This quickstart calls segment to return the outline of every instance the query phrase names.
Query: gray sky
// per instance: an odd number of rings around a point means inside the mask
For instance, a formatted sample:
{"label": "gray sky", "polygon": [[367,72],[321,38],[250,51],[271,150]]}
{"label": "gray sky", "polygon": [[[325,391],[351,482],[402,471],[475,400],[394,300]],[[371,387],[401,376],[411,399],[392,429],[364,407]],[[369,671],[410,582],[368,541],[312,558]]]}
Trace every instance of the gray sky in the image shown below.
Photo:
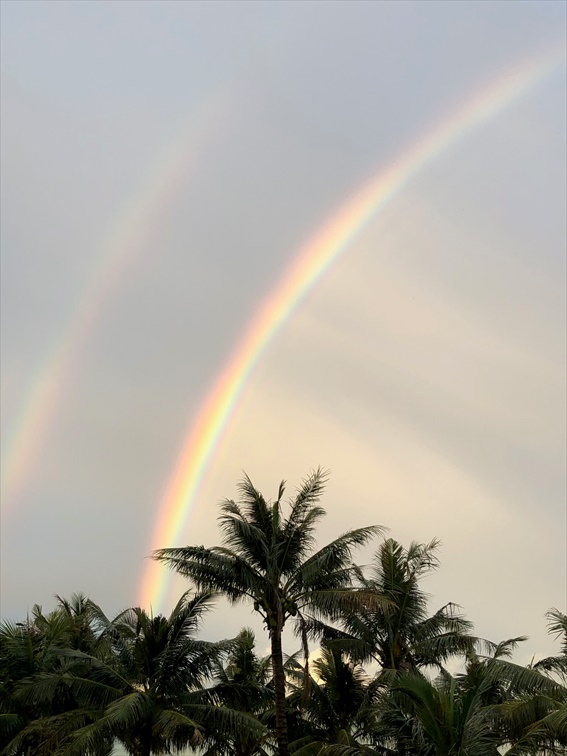
{"label": "gray sky", "polygon": [[[54,595],[84,590],[111,614],[137,601],[160,500],[192,421],[268,292],[274,290],[299,249],[367,181],[408,150],[451,112],[506,73],[565,45],[565,5],[561,2],[105,2],[4,2],[2,6],[2,617],[19,618],[36,602],[51,608]],[[269,345],[251,376],[216,455],[211,460],[182,537],[186,543],[217,543],[216,503],[232,495],[243,468],[269,497],[285,477],[292,488],[314,466],[331,469],[322,542],[352,526],[380,523],[399,541],[442,539],[441,569],[428,583],[434,607],[450,600],[460,603],[480,634],[495,640],[527,633],[526,657],[551,650],[543,615],[551,605],[566,610],[565,425],[565,68],[561,65],[520,97],[440,152],[357,236]],[[251,615],[219,608],[206,625],[210,635],[235,634]],[[173,580],[167,605],[184,586]]]}

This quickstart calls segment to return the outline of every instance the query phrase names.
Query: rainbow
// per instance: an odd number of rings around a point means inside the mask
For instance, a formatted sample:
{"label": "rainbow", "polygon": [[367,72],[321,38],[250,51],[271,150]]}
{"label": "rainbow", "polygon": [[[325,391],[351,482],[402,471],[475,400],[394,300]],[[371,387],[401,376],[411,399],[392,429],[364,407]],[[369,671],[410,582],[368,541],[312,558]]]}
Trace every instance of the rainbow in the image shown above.
{"label": "rainbow", "polygon": [[45,437],[75,366],[79,364],[78,355],[88,335],[104,310],[105,303],[126,271],[140,255],[140,251],[162,223],[173,200],[210,143],[217,137],[219,128],[228,122],[226,117],[235,95],[228,86],[207,97],[184,119],[148,168],[139,186],[118,211],[114,222],[94,254],[94,263],[85,275],[85,284],[77,297],[66,325],[44,355],[24,393],[19,412],[3,446],[2,473],[2,504],[9,509],[22,494],[34,464],[39,456]]}
{"label": "rainbow", "polygon": [[[283,278],[262,304],[208,395],[183,444],[172,474],[161,498],[156,522],[152,529],[151,549],[177,545],[207,469],[232,416],[246,382],[264,350],[297,307],[373,216],[396,197],[414,176],[458,139],[491,119],[556,71],[564,61],[563,48],[528,62],[507,72],[455,110],[370,181],[337,211],[299,250]],[[159,610],[163,602],[169,578],[167,570],[160,564],[149,559],[139,590],[139,604]]]}

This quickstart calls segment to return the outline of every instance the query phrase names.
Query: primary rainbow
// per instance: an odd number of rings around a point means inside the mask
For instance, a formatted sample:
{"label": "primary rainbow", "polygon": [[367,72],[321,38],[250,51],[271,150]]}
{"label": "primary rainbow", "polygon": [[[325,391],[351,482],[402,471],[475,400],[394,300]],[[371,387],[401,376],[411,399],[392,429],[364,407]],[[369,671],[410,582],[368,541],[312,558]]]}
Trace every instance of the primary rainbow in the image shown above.
{"label": "primary rainbow", "polygon": [[[368,183],[348,201],[301,247],[283,278],[262,304],[205,401],[183,444],[174,469],[160,502],[157,519],[153,528],[151,548],[177,546],[205,472],[233,413],[244,386],[263,351],[298,305],[375,213],[400,192],[412,177],[456,140],[496,115],[522,95],[528,92],[554,72],[564,60],[564,52],[562,48],[523,64],[506,73],[454,111]],[[152,606],[155,611],[160,610],[168,583],[168,571],[161,564],[149,559],[138,594],[141,606]]]}

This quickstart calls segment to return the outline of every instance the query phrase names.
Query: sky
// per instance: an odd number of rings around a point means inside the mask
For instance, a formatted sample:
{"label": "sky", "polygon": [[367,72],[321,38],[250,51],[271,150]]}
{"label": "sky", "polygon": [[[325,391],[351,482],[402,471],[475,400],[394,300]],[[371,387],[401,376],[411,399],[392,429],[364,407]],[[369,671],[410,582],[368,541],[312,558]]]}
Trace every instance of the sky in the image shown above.
{"label": "sky", "polygon": [[[527,634],[520,661],[555,651],[543,615],[551,607],[567,610],[566,433],[566,150],[565,3],[552,1],[484,2],[89,2],[2,0],[1,370],[2,410],[1,617],[19,619],[36,603],[52,609],[55,596],[83,590],[111,615],[131,604],[168,612],[186,586],[147,558],[156,547],[218,543],[217,504],[235,496],[243,470],[268,498],[285,478],[290,496],[312,468],[330,470],[320,544],[353,527],[380,523],[402,544],[441,538],[440,569],[424,583],[434,609],[449,601],[459,602],[481,636],[496,640]],[[262,630],[247,608],[231,609],[221,603],[205,624],[209,638],[235,635],[244,623]],[[372,547],[358,557],[369,562]]]}

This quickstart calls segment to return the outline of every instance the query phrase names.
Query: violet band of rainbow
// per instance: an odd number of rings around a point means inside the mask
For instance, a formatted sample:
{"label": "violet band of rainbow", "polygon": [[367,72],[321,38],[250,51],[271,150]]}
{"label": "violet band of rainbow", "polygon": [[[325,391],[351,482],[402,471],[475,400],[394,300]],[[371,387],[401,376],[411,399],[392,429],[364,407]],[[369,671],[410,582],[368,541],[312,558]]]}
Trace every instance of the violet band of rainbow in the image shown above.
{"label": "violet band of rainbow", "polygon": [[[565,62],[565,51],[562,47],[507,71],[455,109],[419,139],[340,207],[295,254],[291,265],[258,310],[204,401],[182,444],[174,467],[160,500],[156,520],[152,527],[151,549],[183,545],[183,533],[202,481],[233,415],[244,387],[266,347],[292,315],[297,307],[371,219],[400,193],[412,178],[459,139],[495,117],[513,103],[528,94],[562,67]],[[160,612],[171,574],[163,565],[148,559],[139,589],[138,601],[141,605]]]}

